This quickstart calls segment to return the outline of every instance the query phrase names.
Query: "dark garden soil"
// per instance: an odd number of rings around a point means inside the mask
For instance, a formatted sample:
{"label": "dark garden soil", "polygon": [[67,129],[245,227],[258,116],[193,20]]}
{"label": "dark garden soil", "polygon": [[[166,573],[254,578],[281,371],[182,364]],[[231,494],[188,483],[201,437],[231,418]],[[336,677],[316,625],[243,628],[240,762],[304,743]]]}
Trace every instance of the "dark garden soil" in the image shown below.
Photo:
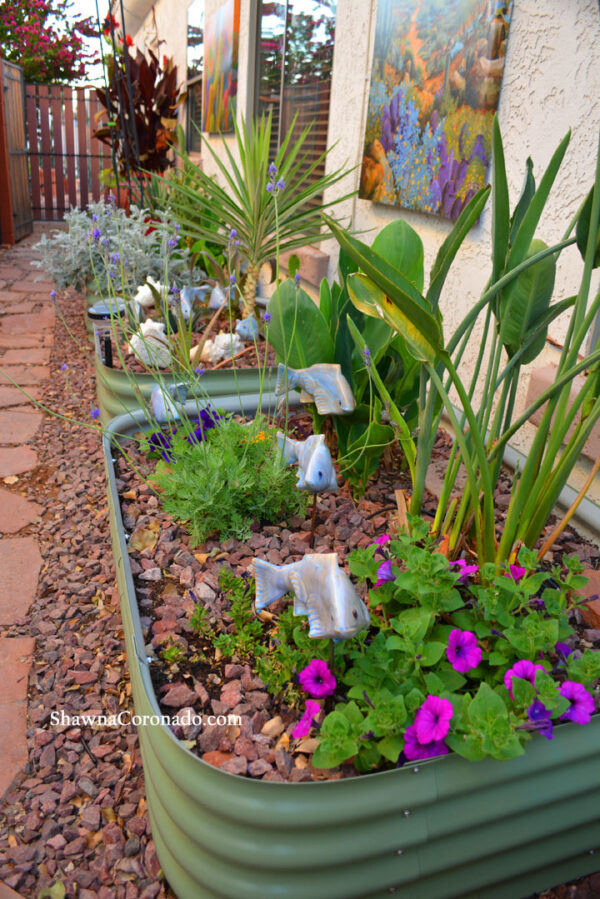
{"label": "dark garden soil", "polygon": [[[52,724],[51,713],[63,709],[66,715],[133,713],[109,536],[105,481],[99,434],[48,416],[34,441],[41,465],[8,487],[45,506],[36,530],[44,560],[37,596],[28,616],[4,631],[5,636],[35,635],[36,644],[29,688],[28,762],[25,771],[11,786],[0,809],[0,880],[28,899],[38,899],[41,890],[60,880],[69,899],[174,899],[164,882],[149,828],[137,734],[132,724],[112,729]],[[295,529],[266,526],[243,543],[208,541],[204,547],[191,548],[182,528],[161,513],[156,495],[124,470],[120,474],[125,518],[130,531],[151,520],[160,523],[159,539],[154,549],[131,555],[144,626],[158,656],[170,634],[189,647],[195,638],[187,622],[195,604],[188,591],[207,606],[213,619],[227,625],[226,603],[217,586],[217,567],[222,563],[247,574],[254,555],[279,564],[301,558],[308,548],[309,517],[291,522]],[[332,775],[310,768],[310,746],[292,746],[288,737],[298,715],[274,701],[246,663],[213,659],[201,668],[177,671],[164,665],[156,681],[163,710],[171,715],[184,706],[216,713],[240,711],[242,728],[207,728],[207,732],[177,734],[194,742],[200,755],[234,773],[270,780],[303,780]],[[341,562],[352,548],[365,545],[387,528],[387,508],[393,505],[395,477],[390,473],[356,505],[347,492],[320,500],[315,551],[338,551]],[[81,360],[59,321],[52,359],[53,375],[44,400],[55,410],[89,423],[95,401],[92,359]],[[588,899],[600,895],[600,874],[540,894],[540,899]],[[589,566],[600,567],[600,552],[569,531],[555,550],[576,551]],[[86,343],[80,297],[67,292],[58,299],[72,329]],[[595,644],[598,633],[583,631],[583,638]],[[332,776],[341,778],[354,772],[337,770]]]}

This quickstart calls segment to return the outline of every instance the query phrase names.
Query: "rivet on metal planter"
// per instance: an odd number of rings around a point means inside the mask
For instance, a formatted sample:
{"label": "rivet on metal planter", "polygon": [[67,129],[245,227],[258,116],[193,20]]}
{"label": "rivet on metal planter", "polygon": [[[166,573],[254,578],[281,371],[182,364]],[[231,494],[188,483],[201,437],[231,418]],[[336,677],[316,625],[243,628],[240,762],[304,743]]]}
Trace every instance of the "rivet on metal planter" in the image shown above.
{"label": "rivet on metal planter", "polygon": [[411,814],[411,811],[407,809],[406,809],[402,811],[402,815],[404,818],[408,818]]}

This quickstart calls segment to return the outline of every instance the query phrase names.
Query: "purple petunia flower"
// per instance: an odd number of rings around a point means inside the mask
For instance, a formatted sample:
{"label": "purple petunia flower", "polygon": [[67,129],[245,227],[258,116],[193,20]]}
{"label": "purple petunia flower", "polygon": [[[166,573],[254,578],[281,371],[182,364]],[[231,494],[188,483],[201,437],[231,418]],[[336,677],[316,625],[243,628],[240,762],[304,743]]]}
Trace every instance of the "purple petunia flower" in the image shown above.
{"label": "purple petunia flower", "polygon": [[514,581],[518,581],[527,574],[527,569],[515,564],[509,564],[509,571],[504,573],[504,577],[511,577]]}
{"label": "purple petunia flower", "polygon": [[305,710],[300,720],[294,728],[291,735],[293,739],[300,739],[307,736],[311,728],[313,720],[320,712],[320,704],[312,700],[307,700],[305,706]]}
{"label": "purple petunia flower", "polygon": [[370,545],[376,546],[376,552],[381,551],[383,554],[383,547],[392,540],[389,534],[382,534],[373,540]]}
{"label": "purple petunia flower", "polygon": [[455,670],[461,673],[465,673],[474,668],[480,663],[482,656],[482,650],[477,644],[477,639],[475,634],[469,631],[464,631],[459,629],[455,629],[450,632],[448,646],[446,650],[447,657]]}
{"label": "purple petunia flower", "polygon": [[413,724],[406,729],[404,736],[405,744],[403,752],[408,761],[413,761],[422,760],[449,753],[449,749],[443,740],[436,740],[426,744],[421,744],[417,738],[415,725]]}
{"label": "purple petunia flower", "polygon": [[513,698],[512,687],[512,683],[513,677],[515,677],[527,680],[534,686],[537,670],[546,672],[542,665],[536,664],[528,660],[520,660],[513,665],[504,675],[504,683],[512,698]]}
{"label": "purple petunia flower", "polygon": [[560,694],[564,697],[568,699],[571,704],[569,709],[560,716],[560,718],[570,720],[577,724],[584,725],[588,723],[595,708],[594,699],[592,695],[587,691],[583,685],[573,681],[565,681],[560,687]]}
{"label": "purple petunia flower", "polygon": [[453,707],[449,700],[430,694],[415,715],[414,726],[417,739],[421,745],[443,740],[448,733],[453,712]]}
{"label": "purple petunia flower", "polygon": [[199,414],[199,417],[192,420],[194,427],[187,436],[187,442],[193,445],[202,443],[206,438],[206,431],[215,428],[222,416],[212,409],[202,409]]}
{"label": "purple petunia flower", "polygon": [[530,722],[541,735],[548,739],[553,739],[553,724],[551,718],[551,711],[546,708],[540,700],[535,700],[533,704],[528,708],[527,713]]}
{"label": "purple petunia flower", "polygon": [[560,641],[555,644],[555,651],[560,655],[566,659],[574,650],[566,643]]}
{"label": "purple petunia flower", "polygon": [[376,582],[375,587],[381,586],[387,582],[395,581],[395,576],[392,572],[391,567],[391,560],[386,560],[380,564],[377,573],[378,580]]}
{"label": "purple petunia flower", "polygon": [[313,659],[298,675],[299,682],[304,691],[316,698],[322,698],[333,694],[337,684],[335,676],[331,672],[326,662],[319,659]]}
{"label": "purple petunia flower", "polygon": [[479,565],[469,565],[465,559],[459,559],[449,562],[450,566],[457,566],[459,569],[459,583],[466,583],[470,575],[476,573],[479,569]]}
{"label": "purple petunia flower", "polygon": [[173,457],[170,451],[172,446],[172,441],[171,437],[159,431],[153,433],[148,436],[148,442],[150,449],[150,451],[159,452],[164,461],[169,462],[173,461]]}

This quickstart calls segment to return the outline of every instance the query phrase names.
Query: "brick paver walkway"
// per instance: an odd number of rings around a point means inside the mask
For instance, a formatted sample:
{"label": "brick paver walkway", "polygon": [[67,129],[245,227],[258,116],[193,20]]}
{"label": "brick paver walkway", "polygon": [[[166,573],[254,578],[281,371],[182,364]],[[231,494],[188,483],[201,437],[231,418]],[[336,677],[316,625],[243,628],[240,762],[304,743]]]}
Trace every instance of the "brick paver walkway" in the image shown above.
{"label": "brick paver walkway", "polygon": [[[23,769],[27,761],[27,685],[34,647],[33,637],[3,637],[5,628],[26,615],[35,596],[42,559],[35,534],[35,524],[43,510],[41,506],[24,498],[19,489],[19,477],[38,466],[37,454],[29,444],[43,420],[43,415],[5,375],[12,377],[38,400],[49,377],[48,365],[54,330],[54,311],[49,295],[53,285],[30,264],[35,255],[31,247],[40,237],[36,234],[8,251],[0,252],[0,368],[7,374],[0,374],[0,799],[4,796],[13,780]],[[0,899],[19,896],[6,885],[0,883]]]}

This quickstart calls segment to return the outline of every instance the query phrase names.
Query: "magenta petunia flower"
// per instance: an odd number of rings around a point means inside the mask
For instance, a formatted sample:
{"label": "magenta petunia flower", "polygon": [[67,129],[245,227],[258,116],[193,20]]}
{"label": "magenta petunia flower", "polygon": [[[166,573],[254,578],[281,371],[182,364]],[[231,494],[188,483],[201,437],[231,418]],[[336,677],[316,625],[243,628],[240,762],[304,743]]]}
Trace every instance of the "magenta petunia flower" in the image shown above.
{"label": "magenta petunia flower", "polygon": [[391,538],[389,534],[382,534],[373,540],[370,545],[376,546],[376,551],[381,551],[384,545],[385,545],[391,541]]}
{"label": "magenta petunia flower", "polygon": [[451,701],[429,694],[425,701],[415,714],[414,726],[418,742],[423,745],[436,741],[441,741],[448,733],[450,720],[453,714],[453,709]]}
{"label": "magenta petunia flower", "polygon": [[560,717],[574,722],[581,725],[589,723],[591,716],[595,709],[594,698],[581,684],[571,681],[565,681],[560,687],[560,694],[569,700],[571,704],[570,708],[564,713]]}
{"label": "magenta petunia flower", "polygon": [[535,664],[528,660],[520,660],[511,667],[504,675],[504,683],[512,698],[513,698],[512,687],[512,681],[513,677],[521,678],[527,680],[533,685],[535,685],[535,678],[538,670],[545,671],[543,665]]}
{"label": "magenta petunia flower", "polygon": [[312,726],[313,719],[320,713],[320,704],[312,700],[307,700],[305,706],[305,710],[301,718],[294,728],[291,735],[293,739],[300,739],[307,736]]}
{"label": "magenta petunia flower", "polygon": [[482,650],[477,644],[477,639],[475,634],[469,631],[463,631],[459,629],[455,629],[450,632],[446,654],[448,659],[455,670],[461,673],[465,673],[474,668],[480,663],[482,656]]}
{"label": "magenta petunia flower", "polygon": [[511,577],[514,581],[518,581],[527,574],[527,569],[515,564],[509,564],[509,571],[504,573],[504,577]]}
{"label": "magenta petunia flower", "polygon": [[405,744],[403,752],[408,761],[412,761],[421,760],[449,753],[449,749],[443,740],[436,740],[424,745],[418,741],[415,726],[414,724],[407,728],[404,735]]}
{"label": "magenta petunia flower", "polygon": [[470,565],[463,559],[459,559],[449,562],[450,566],[457,566],[459,569],[459,583],[466,583],[470,575],[476,573],[479,569],[479,565]]}
{"label": "magenta petunia flower", "polygon": [[336,679],[329,669],[325,661],[319,659],[315,659],[310,662],[308,666],[299,673],[298,678],[301,686],[308,694],[316,698],[320,698],[332,695],[336,687]]}
{"label": "magenta petunia flower", "polygon": [[395,581],[395,576],[392,572],[391,567],[391,560],[386,560],[380,564],[377,573],[378,579],[375,585],[375,587],[381,586],[387,582]]}

